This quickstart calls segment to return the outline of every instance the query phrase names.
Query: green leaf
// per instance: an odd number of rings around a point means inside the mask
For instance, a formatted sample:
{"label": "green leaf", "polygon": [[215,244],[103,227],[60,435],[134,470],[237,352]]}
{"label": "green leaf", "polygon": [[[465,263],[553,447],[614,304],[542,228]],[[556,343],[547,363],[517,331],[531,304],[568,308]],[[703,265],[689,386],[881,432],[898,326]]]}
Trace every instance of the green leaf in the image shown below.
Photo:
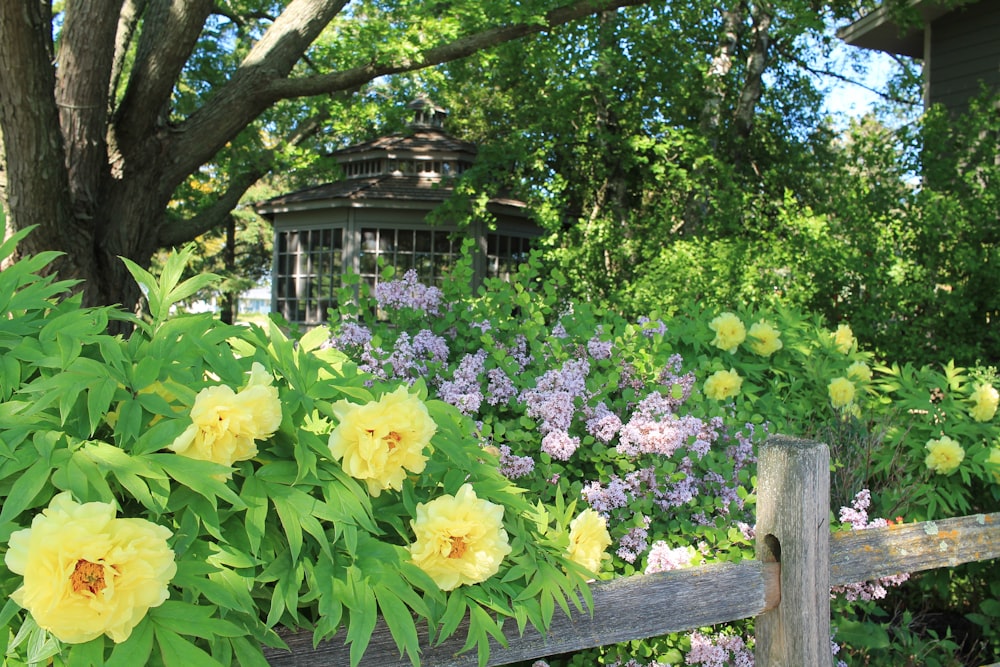
{"label": "green leaf", "polygon": [[0,510],[0,524],[11,521],[29,506],[48,481],[52,467],[49,462],[40,458],[16,479],[6,497]]}
{"label": "green leaf", "polygon": [[385,621],[392,635],[401,656],[408,655],[417,659],[419,655],[419,642],[416,627],[410,610],[396,594],[386,586],[376,584],[373,589],[382,617]]}
{"label": "green leaf", "polygon": [[245,635],[245,631],[231,622],[217,617],[215,607],[193,604],[172,600],[168,600],[159,606],[150,610],[149,617],[160,627],[166,628],[178,634],[183,635],[212,639],[217,636],[233,637]]}
{"label": "green leaf", "polygon": [[199,667],[225,667],[206,652],[190,641],[186,640],[176,633],[162,626],[156,625],[155,630],[156,641],[160,648],[161,656],[166,667],[191,667],[195,665]]}
{"label": "green leaf", "polygon": [[835,637],[837,641],[853,648],[883,649],[890,647],[890,639],[888,634],[882,626],[874,623],[855,621],[847,619],[836,622],[836,632]]}

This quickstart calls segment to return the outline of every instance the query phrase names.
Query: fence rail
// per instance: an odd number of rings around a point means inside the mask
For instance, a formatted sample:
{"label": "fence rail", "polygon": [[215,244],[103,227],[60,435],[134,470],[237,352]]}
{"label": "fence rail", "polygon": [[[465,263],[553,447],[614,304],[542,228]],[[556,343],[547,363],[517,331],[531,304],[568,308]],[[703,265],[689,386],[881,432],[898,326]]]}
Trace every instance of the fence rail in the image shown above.
{"label": "fence rail", "polygon": [[[831,664],[829,587],[887,576],[1000,558],[1000,512],[831,534],[829,524],[829,459],[827,445],[777,436],[769,439],[761,448],[758,469],[757,559],[734,563],[723,563],[593,583],[593,614],[575,613],[568,618],[558,609],[546,637],[529,626],[521,636],[512,622],[505,630],[508,648],[492,643],[489,665],[495,666],[755,617],[757,667]],[[313,646],[311,633],[285,633],[291,651],[266,650],[268,661],[275,667],[309,667],[349,665],[349,647],[336,639]],[[421,664],[431,667],[473,667],[478,664],[476,652],[458,653],[465,643],[465,625],[441,645],[429,647],[425,628],[421,634]],[[361,667],[410,667],[410,659],[401,657],[385,624],[379,621]]]}

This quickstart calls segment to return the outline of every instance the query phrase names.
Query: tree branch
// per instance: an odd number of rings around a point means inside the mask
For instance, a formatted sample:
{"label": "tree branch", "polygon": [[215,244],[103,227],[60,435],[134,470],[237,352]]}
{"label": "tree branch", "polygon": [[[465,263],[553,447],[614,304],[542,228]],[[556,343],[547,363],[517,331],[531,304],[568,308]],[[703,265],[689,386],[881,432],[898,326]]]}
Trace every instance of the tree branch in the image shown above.
{"label": "tree branch", "polygon": [[273,79],[262,93],[274,100],[301,97],[336,91],[358,86],[380,76],[413,71],[467,57],[481,50],[527,36],[541,33],[582,18],[605,11],[646,4],[649,0],[578,0],[549,11],[541,23],[521,23],[490,28],[480,32],[458,38],[451,43],[428,49],[412,59],[393,63],[374,63],[329,74],[293,79]]}
{"label": "tree branch", "polygon": [[283,144],[259,157],[249,169],[242,169],[230,181],[224,193],[213,203],[191,218],[176,221],[159,227],[158,244],[162,247],[177,246],[220,226],[227,218],[248,189],[273,169],[282,150],[300,145],[305,140],[318,134],[330,116],[325,110],[314,115],[299,125]]}
{"label": "tree branch", "polygon": [[153,0],[147,4],[142,20],[143,26],[135,61],[129,78],[128,85],[115,121],[116,148],[126,160],[134,147],[153,135],[158,124],[164,123],[174,86],[201,33],[206,19],[213,9],[213,0]]}

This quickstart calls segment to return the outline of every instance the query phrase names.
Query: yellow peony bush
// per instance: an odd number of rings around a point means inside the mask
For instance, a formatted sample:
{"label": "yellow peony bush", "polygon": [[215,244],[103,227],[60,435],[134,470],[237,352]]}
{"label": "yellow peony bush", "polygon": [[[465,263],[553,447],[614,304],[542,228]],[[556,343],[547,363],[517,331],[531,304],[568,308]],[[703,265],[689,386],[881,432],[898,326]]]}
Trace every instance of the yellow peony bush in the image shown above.
{"label": "yellow peony bush", "polygon": [[780,332],[773,325],[766,321],[762,320],[752,325],[747,334],[750,339],[749,347],[756,354],[767,357],[778,351],[783,347],[783,343],[780,337]]}
{"label": "yellow peony bush", "polygon": [[928,441],[925,446],[927,453],[925,460],[927,468],[938,474],[947,475],[955,471],[965,458],[965,450],[957,441],[947,436],[942,437]]}
{"label": "yellow peony bush", "polygon": [[742,377],[733,369],[726,371],[717,371],[710,376],[704,383],[704,392],[707,397],[717,400],[725,400],[738,394],[742,385]]}
{"label": "yellow peony bush", "polygon": [[856,344],[856,339],[850,326],[846,324],[840,324],[832,335],[835,348],[840,352],[847,355]]}
{"label": "yellow peony bush", "polygon": [[168,597],[168,585],[177,571],[173,552],[166,541],[172,537],[171,530],[143,519],[117,518],[113,504],[100,502],[76,503],[67,491],[53,497],[48,507],[33,518],[30,528],[15,531],[10,537],[5,563],[11,571],[23,576],[23,583],[11,596],[12,600],[29,611],[37,624],[65,643],[84,643],[105,634],[116,643],[125,641],[150,608],[160,606]]}
{"label": "yellow peony bush", "polygon": [[409,393],[406,387],[402,386],[377,401],[362,405],[341,401],[334,404],[333,410],[340,422],[329,436],[329,449],[332,457],[341,462],[345,471],[354,478],[365,482],[371,495],[377,497],[386,489],[400,490],[408,472],[416,474],[423,472],[427,459],[425,451],[437,428],[422,401]]}
{"label": "yellow peony bush", "polygon": [[587,508],[570,522],[569,544],[567,552],[570,559],[596,574],[601,570],[602,563],[607,557],[606,550],[612,543],[605,518],[591,508]]}
{"label": "yellow peony bush", "polygon": [[410,523],[416,538],[409,548],[412,560],[422,570],[429,575],[442,590],[449,591],[459,586],[483,582],[498,572],[502,561],[512,551],[503,524],[504,507],[479,498],[470,484],[464,484],[455,495],[445,495],[417,505],[415,518]]}
{"label": "yellow peony bush", "polygon": [[246,387],[237,393],[225,385],[208,387],[200,391],[191,410],[191,425],[167,447],[180,455],[230,466],[236,462],[253,458],[258,452],[256,441],[268,438],[279,428],[281,421],[281,405],[276,388],[272,386],[272,378],[261,364],[254,362]]}
{"label": "yellow peony bush", "polygon": [[733,313],[725,312],[712,319],[709,324],[709,328],[716,333],[711,344],[721,349],[731,353],[735,352],[738,347],[745,339],[747,334],[745,326],[741,319]]}
{"label": "yellow peony bush", "polygon": [[856,392],[855,384],[848,377],[839,377],[832,380],[828,386],[828,392],[831,404],[834,408],[839,409],[847,408],[853,404]]}
{"label": "yellow peony bush", "polygon": [[987,422],[991,420],[996,413],[1000,399],[1000,393],[990,384],[982,383],[977,385],[970,398],[974,405],[970,410],[970,414],[975,421],[982,422]]}

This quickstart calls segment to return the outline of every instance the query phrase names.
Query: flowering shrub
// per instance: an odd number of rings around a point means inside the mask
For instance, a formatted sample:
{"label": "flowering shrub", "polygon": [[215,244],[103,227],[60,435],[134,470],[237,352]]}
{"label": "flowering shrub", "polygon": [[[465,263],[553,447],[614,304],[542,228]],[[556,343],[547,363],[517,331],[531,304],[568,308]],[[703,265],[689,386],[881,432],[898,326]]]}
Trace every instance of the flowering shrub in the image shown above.
{"label": "flowering shrub", "polygon": [[[630,322],[586,303],[558,300],[559,272],[542,281],[537,264],[527,264],[512,283],[491,282],[477,295],[469,295],[463,267],[443,287],[442,306],[431,314],[419,301],[399,298],[416,277],[411,273],[398,280],[387,270],[381,283],[394,300],[345,290],[330,343],[379,378],[426,383],[429,392],[474,419],[483,449],[497,455],[499,470],[548,504],[580,503],[604,519],[611,545],[598,575],[604,578],[752,557],[755,447],[769,433],[781,432],[829,441],[836,465],[833,501],[858,510],[857,492],[865,488],[865,526],[881,524],[874,516],[903,516],[912,521],[1000,507],[1000,490],[993,479],[996,424],[975,419],[989,404],[989,392],[972,388],[994,384],[989,372],[945,368],[946,383],[935,369],[888,366],[865,351],[846,322],[832,329],[816,318],[789,311],[710,310],[693,305],[666,323],[653,317]],[[611,647],[579,653],[569,664],[625,664],[634,659],[678,664],[692,651],[691,637],[675,636],[641,643],[643,648]],[[968,444],[966,457],[950,476],[941,476],[926,468],[924,444],[945,429]],[[856,590],[899,585],[900,580],[857,583]],[[864,633],[844,622],[843,635],[856,642]],[[841,520],[846,528],[860,529],[847,513]],[[949,387],[940,397],[929,389]],[[842,594],[833,603],[849,604]],[[434,343],[417,347],[416,339]]]}
{"label": "flowering shrub", "polygon": [[[466,648],[485,656],[504,619],[516,618],[545,630],[555,606],[581,605],[590,598],[584,582],[593,575],[569,557],[571,506],[553,515],[497,471],[497,458],[479,447],[474,424],[450,404],[428,398],[423,382],[382,382],[322,343],[330,336],[324,328],[291,340],[278,328],[226,326],[206,315],[171,316],[171,306],[211,280],[211,276],[178,282],[189,251],[171,256],[159,280],[129,262],[150,303],[148,322],[111,308],[82,308],[79,297],[65,297],[68,283],[38,277],[52,254],[25,259],[0,273],[0,547],[0,588],[8,599],[1,613],[6,664],[101,664],[266,665],[261,647],[283,647],[278,627],[311,632],[317,641],[338,634],[350,643],[352,665],[363,656],[377,618],[384,617],[402,655],[419,658],[417,623],[426,623],[435,638],[448,637],[466,616],[471,622]],[[128,339],[105,333],[110,319],[128,319],[136,328]],[[8,256],[19,236],[0,246],[0,258]]]}

